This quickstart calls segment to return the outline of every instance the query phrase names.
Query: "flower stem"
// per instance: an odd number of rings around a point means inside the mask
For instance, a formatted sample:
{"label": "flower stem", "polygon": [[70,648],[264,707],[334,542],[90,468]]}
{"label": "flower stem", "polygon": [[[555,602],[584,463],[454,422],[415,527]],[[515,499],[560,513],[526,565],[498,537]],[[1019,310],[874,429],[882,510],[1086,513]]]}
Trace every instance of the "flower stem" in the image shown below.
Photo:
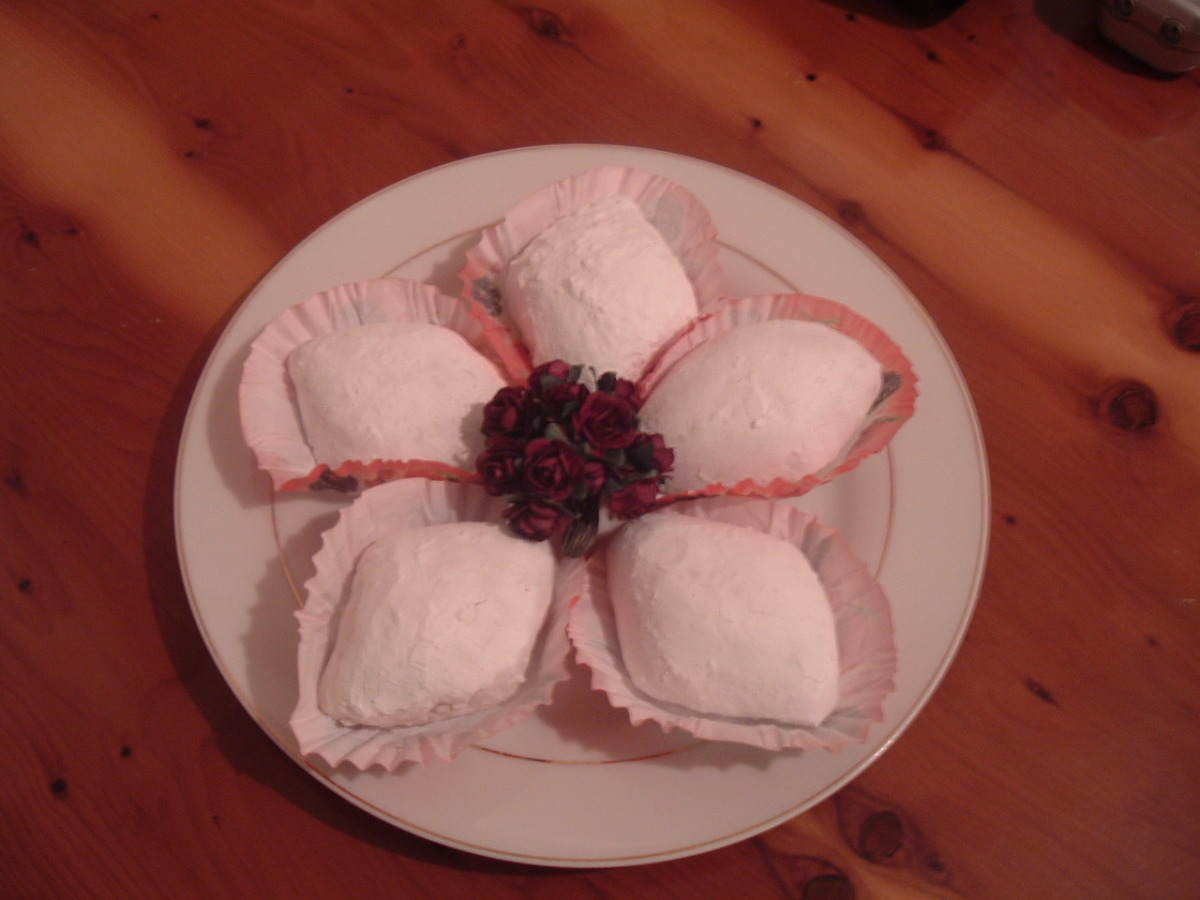
{"label": "flower stem", "polygon": [[561,555],[565,557],[583,557],[590,548],[598,533],[598,506],[591,504],[580,518],[573,519],[563,534],[560,549]]}

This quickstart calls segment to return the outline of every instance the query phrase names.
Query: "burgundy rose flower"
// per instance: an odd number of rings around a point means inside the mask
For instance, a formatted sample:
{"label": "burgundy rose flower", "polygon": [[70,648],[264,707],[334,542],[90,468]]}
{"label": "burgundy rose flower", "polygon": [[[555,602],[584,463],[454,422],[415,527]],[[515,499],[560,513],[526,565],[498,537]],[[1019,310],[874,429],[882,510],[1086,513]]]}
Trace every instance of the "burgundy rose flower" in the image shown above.
{"label": "burgundy rose flower", "polygon": [[613,372],[606,372],[598,379],[597,384],[598,389],[624,400],[634,408],[635,412],[640,408],[637,386],[633,381],[620,378]]}
{"label": "burgundy rose flower", "polygon": [[585,367],[554,359],[533,369],[525,387],[503,387],[485,407],[483,426],[487,449],[476,460],[480,479],[487,493],[508,499],[502,513],[514,534],[532,540],[555,540],[557,551],[566,556],[582,556],[595,540],[601,508],[606,502],[613,518],[631,519],[650,511],[657,502],[659,487],[674,464],[674,454],[660,435],[639,433],[637,418],[639,403],[636,384],[611,372],[602,374],[591,391],[580,379]]}
{"label": "burgundy rose flower", "polygon": [[542,364],[533,369],[527,380],[528,388],[536,394],[540,394],[547,388],[559,382],[564,382],[570,380],[571,368],[566,362],[559,360],[554,360]]}
{"label": "burgundy rose flower", "polygon": [[534,408],[527,390],[517,387],[506,387],[499,390],[489,402],[484,406],[482,430],[483,434],[489,437],[498,435],[519,438],[527,438],[534,414]]}
{"label": "burgundy rose flower", "polygon": [[640,433],[627,451],[627,460],[638,470],[644,473],[655,471],[660,476],[666,476],[673,468],[674,456],[673,450],[667,446],[661,434],[648,434]]}
{"label": "burgundy rose flower", "polygon": [[628,448],[637,437],[635,409],[629,402],[610,393],[596,391],[589,394],[575,418],[576,433],[596,450],[602,452]]}
{"label": "burgundy rose flower", "polygon": [[574,415],[581,407],[589,393],[587,387],[579,382],[563,381],[542,391],[540,398],[544,414],[548,421],[557,423],[570,433]]}
{"label": "burgundy rose flower", "polygon": [[549,539],[566,524],[566,517],[553,505],[529,498],[522,498],[508,505],[502,510],[502,514],[508,521],[513,531],[520,536],[530,540],[541,541]]}
{"label": "burgundy rose flower", "polygon": [[636,481],[613,493],[609,499],[609,511],[613,517],[621,519],[629,519],[638,517],[648,512],[652,509],[658,493],[657,483],[651,479]]}
{"label": "burgundy rose flower", "polygon": [[583,465],[582,480],[589,497],[599,497],[609,477],[609,469],[603,462],[596,460],[587,460]]}
{"label": "burgundy rose flower", "polygon": [[564,501],[574,493],[583,475],[585,460],[571,445],[563,441],[538,438],[526,444],[523,483],[525,490],[541,499],[557,502]]}
{"label": "burgundy rose flower", "polygon": [[487,440],[487,449],[478,456],[476,466],[481,478],[484,489],[493,497],[518,492],[522,482],[522,473],[525,454],[525,442],[520,439],[502,436],[493,436]]}

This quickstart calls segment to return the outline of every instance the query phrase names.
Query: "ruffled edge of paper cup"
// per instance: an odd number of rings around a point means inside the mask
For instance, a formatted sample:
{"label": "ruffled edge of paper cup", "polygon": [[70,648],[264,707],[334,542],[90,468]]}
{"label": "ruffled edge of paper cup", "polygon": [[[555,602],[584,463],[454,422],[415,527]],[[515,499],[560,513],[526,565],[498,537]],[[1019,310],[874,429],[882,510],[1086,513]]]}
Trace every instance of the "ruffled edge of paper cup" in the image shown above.
{"label": "ruffled edge of paper cup", "polygon": [[299,627],[298,669],[299,699],[289,722],[303,755],[316,755],[332,766],[345,763],[363,771],[375,766],[391,771],[404,763],[422,764],[435,760],[450,761],[472,745],[525,719],[538,707],[550,701],[554,686],[568,677],[567,659],[571,650],[565,628],[570,604],[562,595],[562,585],[555,583],[555,594],[532,655],[526,682],[514,696],[498,706],[426,725],[390,729],[342,725],[318,709],[317,684],[336,637],[336,619],[348,596],[349,577],[361,551],[380,536],[401,529],[458,521],[499,522],[499,502],[474,485],[406,480],[369,488],[341,513],[337,522],[324,534],[321,548],[314,557],[315,573],[305,585],[306,602],[296,615]]}
{"label": "ruffled edge of paper cup", "polygon": [[286,362],[289,352],[307,340],[348,327],[391,321],[423,322],[453,329],[494,365],[511,384],[521,379],[528,366],[506,328],[476,303],[442,293],[433,286],[401,278],[384,278],[344,284],[327,290],[289,308],[267,325],[252,343],[242,371],[238,395],[242,432],[261,469],[269,473],[276,491],[289,491],[322,486],[346,491],[403,477],[472,479],[473,473],[439,460],[347,460],[338,465],[318,464],[306,439]]}
{"label": "ruffled edge of paper cup", "polygon": [[604,196],[623,195],[635,201],[649,222],[657,229],[680,260],[695,290],[698,307],[702,314],[715,307],[725,294],[724,277],[718,258],[717,230],[707,209],[695,195],[681,185],[665,177],[629,167],[603,166],[572,175],[539,189],[511,208],[502,220],[483,229],[478,242],[467,251],[465,265],[460,274],[465,296],[483,304],[491,312],[498,313],[500,295],[497,278],[527,244],[556,220]]}
{"label": "ruffled edge of paper cup", "polygon": [[839,302],[798,292],[730,298],[709,314],[698,318],[687,330],[667,346],[638,384],[639,395],[645,399],[678,360],[700,345],[738,327],[779,318],[820,322],[854,339],[879,361],[884,371],[884,382],[880,393],[854,437],[831,463],[799,480],[776,478],[766,483],[748,478],[732,484],[715,483],[687,492],[665,492],[658,505],[662,506],[683,498],[710,496],[736,496],[783,498],[800,496],[861,464],[868,457],[884,449],[916,409],[918,379],[909,360],[897,344],[878,326]]}
{"label": "ruffled edge of paper cup", "polygon": [[813,515],[770,500],[745,498],[703,498],[648,515],[689,515],[753,529],[791,542],[805,554],[816,571],[833,607],[840,668],[837,706],[818,726],[804,726],[722,716],[708,716],[649,697],[633,683],[621,659],[615,616],[607,595],[606,544],[598,548],[568,590],[577,597],[571,608],[568,631],[578,662],[590,668],[593,688],[605,692],[613,706],[626,709],[634,726],[651,719],[665,729],[681,729],[705,740],[733,742],[772,750],[793,749],[838,751],[848,745],[863,742],[873,724],[884,720],[884,701],[894,689],[897,660],[890,605],[881,586],[836,529],[821,524]]}

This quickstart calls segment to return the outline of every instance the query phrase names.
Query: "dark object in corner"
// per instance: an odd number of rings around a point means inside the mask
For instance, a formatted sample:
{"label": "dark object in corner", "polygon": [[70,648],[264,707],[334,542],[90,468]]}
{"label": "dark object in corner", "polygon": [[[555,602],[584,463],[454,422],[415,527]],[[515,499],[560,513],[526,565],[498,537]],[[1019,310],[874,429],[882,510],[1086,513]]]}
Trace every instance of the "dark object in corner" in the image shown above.
{"label": "dark object in corner", "polygon": [[932,22],[946,16],[964,4],[967,0],[889,0],[890,4],[905,13],[923,22]]}
{"label": "dark object in corner", "polygon": [[1097,22],[1101,34],[1110,41],[1159,71],[1174,74],[1182,74],[1195,68],[1200,61],[1200,0],[1097,0]]}

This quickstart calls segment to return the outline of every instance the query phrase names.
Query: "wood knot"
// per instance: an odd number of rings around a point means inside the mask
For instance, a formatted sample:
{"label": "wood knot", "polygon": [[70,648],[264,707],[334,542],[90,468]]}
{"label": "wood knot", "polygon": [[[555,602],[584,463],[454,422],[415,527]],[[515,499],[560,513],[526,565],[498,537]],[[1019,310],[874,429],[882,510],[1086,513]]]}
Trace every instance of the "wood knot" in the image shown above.
{"label": "wood knot", "polygon": [[939,151],[945,149],[947,142],[943,134],[937,130],[933,128],[925,126],[916,126],[915,129],[917,140],[921,147],[928,150]]}
{"label": "wood knot", "polygon": [[842,870],[828,861],[820,858],[777,851],[768,844],[764,844],[765,856],[768,865],[785,887],[785,896],[802,898],[806,900],[853,900],[855,894],[852,884]]}
{"label": "wood knot", "polygon": [[4,484],[8,487],[15,493],[24,497],[28,493],[25,481],[21,472],[16,469],[11,469],[2,479]]}
{"label": "wood knot", "polygon": [[883,810],[869,815],[859,825],[857,848],[860,856],[871,862],[882,862],[892,859],[904,846],[904,828],[900,817],[892,810]]}
{"label": "wood knot", "polygon": [[517,13],[531,30],[539,36],[556,41],[563,41],[571,36],[571,32],[563,19],[555,13],[540,7],[529,6],[518,8]]}
{"label": "wood knot", "polygon": [[933,848],[928,846],[917,824],[900,809],[851,785],[834,795],[839,830],[848,847],[861,858],[875,865],[923,871],[926,877],[936,874],[939,880],[944,878],[944,872],[930,873],[924,861],[935,854]]}
{"label": "wood knot", "polygon": [[1189,352],[1200,352],[1200,301],[1194,301],[1181,306],[1175,310],[1170,328],[1171,336],[1176,345]]}
{"label": "wood knot", "polygon": [[856,895],[852,885],[844,875],[838,874],[824,874],[811,879],[802,886],[800,897],[804,900],[854,900]]}
{"label": "wood knot", "polygon": [[1143,383],[1133,380],[1125,380],[1111,386],[1103,392],[1098,402],[1099,412],[1115,427],[1124,431],[1140,431],[1155,426],[1158,415],[1157,400],[1153,390]]}
{"label": "wood knot", "polygon": [[861,203],[850,199],[846,199],[838,202],[836,209],[837,217],[849,228],[854,229],[864,224],[867,219],[865,210]]}
{"label": "wood knot", "polygon": [[1060,705],[1056,697],[1052,692],[1039,682],[1032,678],[1027,678],[1025,682],[1026,688],[1036,697],[1040,700],[1050,705],[1057,707]]}

